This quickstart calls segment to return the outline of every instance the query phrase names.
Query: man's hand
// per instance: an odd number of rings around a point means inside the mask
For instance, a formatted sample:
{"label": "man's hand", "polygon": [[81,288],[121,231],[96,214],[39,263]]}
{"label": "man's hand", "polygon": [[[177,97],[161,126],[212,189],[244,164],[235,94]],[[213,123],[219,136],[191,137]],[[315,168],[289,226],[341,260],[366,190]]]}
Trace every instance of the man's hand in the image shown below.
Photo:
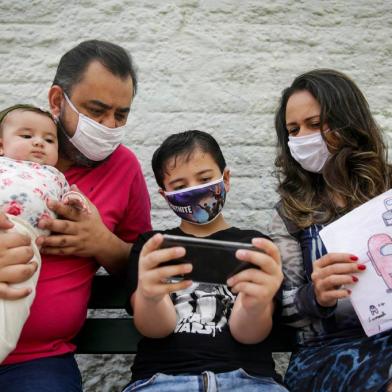
{"label": "man's hand", "polygon": [[82,209],[76,209],[71,205],[67,205],[59,201],[49,200],[47,204],[50,209],[63,219],[42,219],[38,225],[40,228],[50,230],[52,234],[46,237],[39,237],[36,242],[41,248],[41,253],[45,254],[60,255],[71,255],[83,257],[92,257],[110,273],[117,273],[123,270],[126,265],[132,244],[126,243],[115,235],[106,227],[101,218],[99,211],[84,194],[83,196],[86,202],[87,208]]}
{"label": "man's hand", "polygon": [[22,235],[14,232],[4,231],[12,228],[13,224],[7,219],[5,213],[0,213],[0,299],[14,300],[22,298],[30,294],[32,289],[26,288],[13,288],[8,284],[23,282],[32,276],[36,271],[38,266],[35,262],[29,263],[33,256],[33,250],[31,246],[31,239],[27,236]]}
{"label": "man's hand", "polygon": [[89,211],[76,209],[71,205],[67,205],[60,201],[50,200],[46,203],[50,209],[63,219],[56,219],[44,218],[38,223],[38,228],[50,230],[52,234],[46,237],[40,237],[37,242],[41,247],[41,253],[45,254],[64,255],[74,255],[82,257],[93,257],[99,254],[100,247],[104,244],[105,239],[109,231],[103,223],[96,207],[86,198],[88,205]]}

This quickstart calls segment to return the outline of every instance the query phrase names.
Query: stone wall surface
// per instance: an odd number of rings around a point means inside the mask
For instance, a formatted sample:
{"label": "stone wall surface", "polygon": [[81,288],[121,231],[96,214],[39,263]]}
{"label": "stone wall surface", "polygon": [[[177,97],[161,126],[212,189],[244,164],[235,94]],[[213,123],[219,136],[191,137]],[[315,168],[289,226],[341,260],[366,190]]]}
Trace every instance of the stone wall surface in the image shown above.
{"label": "stone wall surface", "polygon": [[[82,40],[96,38],[113,41],[130,51],[138,67],[139,91],[134,101],[127,128],[126,145],[135,151],[140,160],[147,179],[153,206],[152,215],[155,228],[165,228],[176,225],[177,221],[158,194],[150,166],[151,154],[166,135],[186,129],[198,129],[210,131],[220,143],[232,173],[232,187],[224,213],[234,225],[265,230],[274,203],[277,199],[272,171],[275,151],[273,116],[281,90],[288,85],[297,74],[315,68],[334,68],[347,73],[356,81],[368,99],[370,106],[378,121],[385,130],[387,141],[392,137],[392,31],[391,2],[386,0],[306,1],[287,0],[265,1],[250,0],[238,1],[230,0],[214,1],[192,0],[173,1],[87,0],[52,1],[34,0],[0,0],[0,108],[19,102],[31,102],[41,106],[47,104],[47,93],[61,55]],[[119,391],[130,377],[131,356],[78,356],[83,373],[86,391]],[[280,370],[284,370],[284,361],[279,359]]]}

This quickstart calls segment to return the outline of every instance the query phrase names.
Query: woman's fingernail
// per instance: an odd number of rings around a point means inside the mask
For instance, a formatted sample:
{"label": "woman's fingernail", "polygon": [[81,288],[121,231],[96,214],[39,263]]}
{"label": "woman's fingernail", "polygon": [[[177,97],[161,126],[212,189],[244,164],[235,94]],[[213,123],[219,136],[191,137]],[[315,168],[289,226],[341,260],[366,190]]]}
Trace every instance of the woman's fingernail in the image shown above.
{"label": "woman's fingernail", "polygon": [[237,256],[240,257],[245,257],[247,252],[244,250],[238,250],[237,252]]}
{"label": "woman's fingernail", "polygon": [[230,286],[233,284],[233,279],[231,278],[227,280],[227,285]]}
{"label": "woman's fingernail", "polygon": [[358,259],[358,257],[354,255],[350,256],[350,259],[353,261],[357,261]]}
{"label": "woman's fingernail", "polygon": [[364,271],[366,269],[366,265],[364,264],[358,264],[358,269],[362,271]]}
{"label": "woman's fingernail", "polygon": [[352,293],[350,289],[347,289],[348,294],[351,295],[351,293]]}
{"label": "woman's fingernail", "polygon": [[353,283],[354,282],[358,282],[358,278],[356,276],[352,276]]}
{"label": "woman's fingernail", "polygon": [[366,270],[366,265],[362,264],[359,264],[358,266],[358,270]]}

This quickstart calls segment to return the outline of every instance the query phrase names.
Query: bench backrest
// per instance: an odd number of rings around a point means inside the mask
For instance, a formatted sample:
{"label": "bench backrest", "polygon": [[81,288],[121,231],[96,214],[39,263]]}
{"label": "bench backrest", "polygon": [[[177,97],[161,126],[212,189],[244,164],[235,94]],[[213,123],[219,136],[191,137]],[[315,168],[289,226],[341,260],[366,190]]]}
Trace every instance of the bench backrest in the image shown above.
{"label": "bench backrest", "polygon": [[[141,336],[134,326],[132,318],[105,318],[88,318],[79,334],[75,339],[78,348],[76,353],[91,354],[124,354],[135,353]],[[89,304],[89,309],[104,309],[108,310],[119,309],[124,309],[127,298],[127,292],[123,283],[114,277],[106,275],[98,275],[94,278],[91,296]],[[273,352],[289,352],[293,350],[294,344],[294,333],[293,329],[285,327],[275,326],[267,341]]]}

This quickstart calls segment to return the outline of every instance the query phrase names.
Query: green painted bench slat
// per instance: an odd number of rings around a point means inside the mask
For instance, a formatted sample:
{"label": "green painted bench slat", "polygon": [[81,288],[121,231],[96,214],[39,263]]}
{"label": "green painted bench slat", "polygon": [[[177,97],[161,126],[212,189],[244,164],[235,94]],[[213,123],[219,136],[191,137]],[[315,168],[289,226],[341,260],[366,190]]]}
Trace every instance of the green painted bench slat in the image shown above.
{"label": "green painted bench slat", "polygon": [[141,337],[140,335],[134,326],[132,319],[113,319],[91,318],[86,320],[85,324],[75,340],[75,342],[78,348],[76,352],[86,354],[116,354],[135,353],[137,348],[137,344]]}
{"label": "green painted bench slat", "polygon": [[[135,353],[137,348],[137,344],[141,337],[134,326],[132,318],[88,318],[79,334],[74,340],[78,348],[76,353],[85,354],[124,354]],[[123,309],[127,299],[127,292],[123,283],[119,280],[111,276],[105,275],[99,275],[94,278],[91,297],[89,304],[89,309]],[[294,344],[294,329],[286,327],[274,327],[273,331],[266,341],[273,352],[289,352],[293,350]]]}

